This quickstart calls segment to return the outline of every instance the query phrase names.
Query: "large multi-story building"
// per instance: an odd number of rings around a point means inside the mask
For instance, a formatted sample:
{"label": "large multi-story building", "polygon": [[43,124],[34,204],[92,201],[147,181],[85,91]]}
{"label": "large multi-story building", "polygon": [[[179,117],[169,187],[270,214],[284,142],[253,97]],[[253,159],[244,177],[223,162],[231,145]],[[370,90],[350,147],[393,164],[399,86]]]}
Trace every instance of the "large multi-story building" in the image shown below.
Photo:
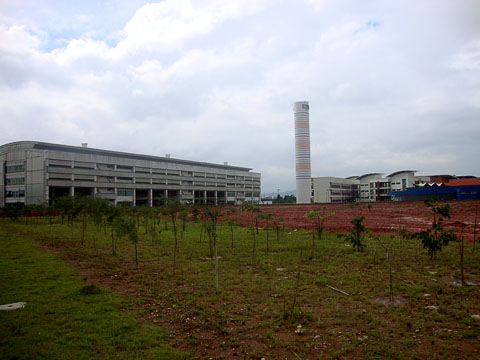
{"label": "large multi-story building", "polygon": [[415,170],[404,170],[395,172],[385,177],[380,173],[372,173],[346,178],[322,177],[312,177],[312,200],[316,203],[331,203],[356,201],[365,202],[372,202],[392,200],[391,191],[403,191],[408,188],[430,181],[430,176],[415,176]]}
{"label": "large multi-story building", "polygon": [[125,203],[132,205],[162,205],[170,199],[183,203],[238,204],[246,202],[256,203],[260,202],[261,182],[261,175],[249,168],[234,166],[175,159],[168,156],[160,157],[89,148],[86,143],[81,146],[71,146],[40,142],[22,141],[0,146],[0,206],[17,202],[28,204],[50,203],[57,198],[69,195],[92,195],[107,199],[116,204]]}

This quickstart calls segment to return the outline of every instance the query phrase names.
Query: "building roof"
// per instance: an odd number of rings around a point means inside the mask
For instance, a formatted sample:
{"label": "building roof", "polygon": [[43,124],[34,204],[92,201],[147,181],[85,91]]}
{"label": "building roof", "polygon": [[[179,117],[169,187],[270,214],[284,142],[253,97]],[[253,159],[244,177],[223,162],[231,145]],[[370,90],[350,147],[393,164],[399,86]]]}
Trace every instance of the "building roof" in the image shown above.
{"label": "building roof", "polygon": [[480,185],[480,178],[456,178],[458,179],[453,179],[449,180],[446,184],[448,186],[453,186],[472,185]]}
{"label": "building roof", "polygon": [[181,164],[195,166],[202,166],[214,168],[247,171],[253,170],[250,168],[240,167],[228,165],[223,165],[210,163],[164,157],[155,156],[122,152],[107,150],[78,146],[74,146],[41,142],[31,141],[19,141],[0,146],[0,148],[5,148],[9,146],[22,145],[26,145],[33,149],[42,150],[61,151],[81,154],[106,156],[148,161]]}
{"label": "building roof", "polygon": [[416,170],[403,170],[401,171],[397,171],[389,175],[387,175],[387,178],[392,177],[399,174],[404,173],[414,173],[418,171]]}
{"label": "building roof", "polygon": [[438,175],[430,175],[431,178],[436,178],[434,177],[443,178],[447,178],[452,179],[456,178],[455,176],[447,174],[440,174]]}
{"label": "building roof", "polygon": [[376,175],[382,175],[382,173],[367,173],[369,174],[365,174],[360,176],[359,175],[357,179],[359,179],[359,180],[369,176]]}

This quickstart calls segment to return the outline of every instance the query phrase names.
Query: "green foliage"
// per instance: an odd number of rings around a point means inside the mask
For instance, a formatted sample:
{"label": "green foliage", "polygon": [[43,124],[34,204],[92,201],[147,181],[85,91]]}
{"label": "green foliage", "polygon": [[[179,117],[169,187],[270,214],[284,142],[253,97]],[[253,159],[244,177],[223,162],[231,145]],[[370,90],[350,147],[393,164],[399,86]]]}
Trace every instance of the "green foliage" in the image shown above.
{"label": "green foliage", "polygon": [[[261,208],[258,206],[251,203],[244,203],[240,208],[241,211],[243,211],[247,212],[248,222],[251,227],[253,238],[252,262],[255,266],[256,262],[256,254],[257,238],[255,228],[255,224],[259,224],[255,221],[257,221],[258,214],[261,213]],[[258,229],[257,227],[257,231],[258,233]]]}
{"label": "green foliage", "polygon": [[357,216],[350,221],[353,227],[348,234],[340,234],[339,237],[341,237],[352,244],[354,249],[357,249],[357,251],[363,251],[365,246],[362,242],[362,235],[366,229],[362,223],[365,218],[364,216]]}
{"label": "green foliage", "polygon": [[173,273],[175,276],[176,270],[178,243],[178,233],[177,220],[180,216],[181,221],[182,219],[181,235],[183,238],[183,232],[185,228],[185,224],[186,218],[188,213],[185,212],[185,206],[175,201],[169,201],[166,207],[164,214],[171,219],[174,235],[174,242],[173,265]]}
{"label": "green foliage", "polygon": [[237,212],[236,208],[232,207],[230,208],[228,208],[226,213],[227,215],[225,222],[226,222],[230,229],[231,237],[231,246],[233,249],[234,245],[234,228],[235,222],[232,218],[233,214]]}
{"label": "green foliage", "polygon": [[315,228],[312,234],[312,246],[311,251],[310,260],[314,259],[315,253],[315,236],[317,236],[319,241],[320,240],[321,240],[324,227],[325,218],[326,218],[325,214],[326,208],[321,209],[323,210],[319,209],[312,210],[308,212],[303,216],[314,220]]}
{"label": "green foliage", "polygon": [[448,204],[438,205],[436,200],[426,200],[425,205],[432,210],[433,218],[432,226],[428,229],[423,231],[417,232],[412,235],[413,237],[421,240],[424,250],[426,248],[431,259],[435,258],[436,253],[439,251],[451,241],[456,241],[457,237],[452,230],[446,229],[443,227],[444,217],[450,218],[450,208]]}
{"label": "green foliage", "polygon": [[207,221],[206,226],[207,226],[207,230],[213,243],[213,253],[215,264],[215,290],[217,294],[219,291],[219,275],[218,258],[217,235],[217,223],[220,212],[218,208],[210,206],[206,206],[204,209],[205,213],[205,217]]}
{"label": "green foliage", "polygon": [[17,221],[20,214],[21,214],[23,206],[24,206],[23,203],[15,203],[13,204],[7,204],[4,208],[3,206],[2,213],[3,215],[8,217],[9,219],[13,221]]}
{"label": "green foliage", "polygon": [[134,218],[123,215],[122,216],[116,217],[113,225],[116,233],[117,237],[121,238],[126,237],[133,242],[135,250],[135,261],[138,266],[138,253],[137,249],[138,237],[136,222]]}
{"label": "green foliage", "polygon": [[296,197],[293,195],[285,195],[283,198],[282,196],[278,194],[277,197],[272,200],[272,203],[275,204],[295,204],[296,202]]}

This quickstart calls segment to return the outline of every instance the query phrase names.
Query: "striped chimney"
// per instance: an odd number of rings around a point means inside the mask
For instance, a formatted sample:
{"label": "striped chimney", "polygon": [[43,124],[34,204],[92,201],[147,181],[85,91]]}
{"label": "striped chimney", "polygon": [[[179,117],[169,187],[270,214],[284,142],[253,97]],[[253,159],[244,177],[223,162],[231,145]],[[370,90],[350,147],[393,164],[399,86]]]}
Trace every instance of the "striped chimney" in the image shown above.
{"label": "striped chimney", "polygon": [[294,103],[295,136],[296,173],[296,198],[297,204],[309,204],[311,201],[311,170],[310,147],[309,118],[309,105],[308,101],[300,101]]}

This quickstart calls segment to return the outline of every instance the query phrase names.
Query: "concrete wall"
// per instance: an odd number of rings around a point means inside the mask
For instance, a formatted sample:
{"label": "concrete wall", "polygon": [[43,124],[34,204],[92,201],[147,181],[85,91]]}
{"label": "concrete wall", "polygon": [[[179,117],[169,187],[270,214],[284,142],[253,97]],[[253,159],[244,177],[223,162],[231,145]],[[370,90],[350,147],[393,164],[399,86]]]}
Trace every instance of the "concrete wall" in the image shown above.
{"label": "concrete wall", "polygon": [[43,152],[28,151],[26,154],[26,163],[25,196],[25,201],[27,205],[34,204],[40,204],[45,202],[45,155]]}
{"label": "concrete wall", "polygon": [[334,177],[312,177],[313,193],[313,203],[320,203],[345,202],[357,200],[355,196],[352,192],[352,186],[358,189],[359,181],[355,179],[349,179]]}
{"label": "concrete wall", "polygon": [[[56,193],[73,195],[77,193],[96,195],[115,202],[127,201],[135,203],[138,196],[138,201],[152,206],[154,196],[171,197],[186,203],[194,203],[196,191],[198,201],[242,203],[243,202],[260,202],[261,175],[246,168],[224,165],[220,165],[126,153],[113,153],[108,151],[41,143],[44,149],[36,149],[35,142],[19,142],[0,147],[4,163],[25,162],[25,199],[10,199],[10,201],[21,201],[27,204],[35,204],[49,201]],[[117,189],[133,190],[133,195],[125,196],[117,195]],[[0,177],[2,181],[10,175],[4,174]],[[5,195],[5,185],[1,192]]]}
{"label": "concrete wall", "polygon": [[5,205],[5,176],[4,172],[5,168],[6,155],[2,154],[0,154],[0,207],[6,206]]}

